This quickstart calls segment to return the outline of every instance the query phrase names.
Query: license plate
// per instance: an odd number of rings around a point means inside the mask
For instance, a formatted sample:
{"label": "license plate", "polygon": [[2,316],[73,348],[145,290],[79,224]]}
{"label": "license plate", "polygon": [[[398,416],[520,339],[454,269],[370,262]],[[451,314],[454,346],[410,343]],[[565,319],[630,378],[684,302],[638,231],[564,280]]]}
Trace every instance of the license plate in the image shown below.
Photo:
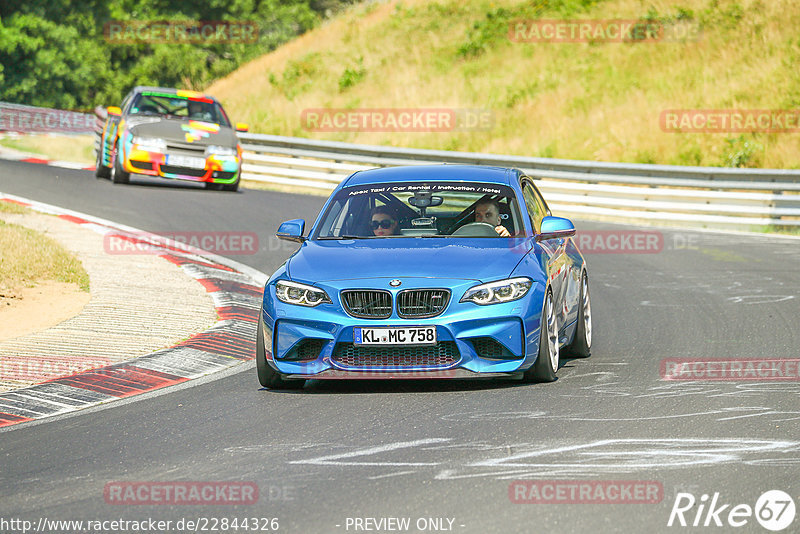
{"label": "license plate", "polygon": [[206,162],[204,158],[179,155],[167,155],[166,160],[166,165],[196,169],[204,169]]}
{"label": "license plate", "polygon": [[418,327],[384,327],[380,328],[364,327],[354,327],[354,344],[359,345],[431,345],[436,344],[437,340],[436,326],[420,326]]}

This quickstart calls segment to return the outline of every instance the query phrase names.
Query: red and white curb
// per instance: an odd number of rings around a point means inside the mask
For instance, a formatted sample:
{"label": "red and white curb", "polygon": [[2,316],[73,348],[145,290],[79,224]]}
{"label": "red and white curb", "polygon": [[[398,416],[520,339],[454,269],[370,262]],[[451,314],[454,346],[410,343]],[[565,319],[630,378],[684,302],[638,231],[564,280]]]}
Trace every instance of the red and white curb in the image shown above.
{"label": "red and white curb", "polygon": [[67,413],[177,384],[229,368],[254,358],[256,329],[263,288],[268,277],[263,273],[235,261],[136,229],[84,214],[0,192],[0,201],[11,202],[79,224],[98,233],[136,242],[146,241],[149,246],[160,249],[160,256],[180,266],[184,272],[204,286],[213,299],[219,319],[212,327],[172,347],[127,361],[49,380],[29,387],[0,394],[0,427],[7,426]]}

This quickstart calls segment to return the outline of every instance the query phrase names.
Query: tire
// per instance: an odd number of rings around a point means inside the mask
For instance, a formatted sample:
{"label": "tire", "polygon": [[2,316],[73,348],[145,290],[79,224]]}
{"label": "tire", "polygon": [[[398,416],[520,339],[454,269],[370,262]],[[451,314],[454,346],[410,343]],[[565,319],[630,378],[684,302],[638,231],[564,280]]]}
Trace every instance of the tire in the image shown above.
{"label": "tire", "polygon": [[580,306],[578,316],[576,329],[573,340],[567,349],[568,353],[572,356],[580,358],[585,358],[591,356],[592,328],[592,322],[590,296],[588,285],[588,278],[585,270],[581,277]]}
{"label": "tire", "polygon": [[109,178],[111,173],[111,169],[103,165],[101,156],[104,150],[101,145],[97,153],[96,159],[95,174],[96,178],[100,178],[105,179]]}
{"label": "tire", "polygon": [[539,344],[539,353],[535,364],[523,375],[527,380],[539,382],[551,382],[556,380],[556,374],[559,364],[560,356],[559,351],[558,328],[551,291],[548,289],[545,296],[542,313]]}
{"label": "tire", "polygon": [[130,180],[130,173],[126,172],[122,167],[120,161],[119,152],[116,148],[112,154],[112,160],[111,179],[114,184],[128,184]]}
{"label": "tire", "polygon": [[207,190],[225,191],[236,192],[239,186],[239,180],[231,184],[221,184],[209,182],[204,183]]}
{"label": "tire", "polygon": [[286,379],[269,365],[266,360],[263,332],[263,317],[261,311],[259,311],[259,316],[256,346],[256,362],[258,377],[261,386],[270,389],[300,389],[305,385],[305,380],[299,379]]}
{"label": "tire", "polygon": [[239,185],[239,179],[238,179],[233,183],[229,184],[225,184],[222,186],[222,190],[225,191],[230,192],[234,192],[238,191]]}

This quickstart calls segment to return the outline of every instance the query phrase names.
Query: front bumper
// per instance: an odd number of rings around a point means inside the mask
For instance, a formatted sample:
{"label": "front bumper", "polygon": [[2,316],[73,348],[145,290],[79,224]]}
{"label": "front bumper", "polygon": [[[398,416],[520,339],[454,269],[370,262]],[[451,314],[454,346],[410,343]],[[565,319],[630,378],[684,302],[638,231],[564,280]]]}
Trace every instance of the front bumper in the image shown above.
{"label": "front bumper", "polygon": [[332,369],[313,375],[302,374],[286,375],[288,379],[351,380],[357,379],[376,380],[408,380],[431,379],[473,379],[480,378],[484,379],[499,378],[522,378],[523,371],[509,372],[484,372],[478,373],[459,368],[448,369],[450,370],[430,371],[384,371],[380,372],[358,371],[343,371]]}
{"label": "front bumper", "polygon": [[[310,309],[277,301],[273,284],[266,284],[262,309],[266,359],[269,365],[287,377],[328,379],[345,378],[462,378],[502,376],[515,376],[530,367],[536,361],[543,296],[541,284],[534,284],[526,296],[514,302],[484,306],[459,301],[464,292],[477,283],[473,281],[461,281],[451,286],[451,299],[443,313],[435,317],[420,319],[405,319],[398,317],[396,311],[388,319],[366,319],[352,317],[344,311],[338,290],[320,284],[334,301]],[[424,347],[395,346],[367,347],[354,345],[354,327],[436,326],[437,345]],[[443,287],[434,281],[427,281],[433,287]],[[364,358],[360,360],[351,356],[360,353]],[[439,351],[434,357],[428,354]]]}
{"label": "front bumper", "polygon": [[241,158],[237,156],[222,156],[214,155],[204,156],[192,155],[197,158],[202,157],[206,162],[202,169],[172,165],[168,164],[169,154],[132,149],[122,163],[125,171],[150,176],[199,182],[204,182],[222,184],[228,184],[235,183],[239,178],[241,166]]}

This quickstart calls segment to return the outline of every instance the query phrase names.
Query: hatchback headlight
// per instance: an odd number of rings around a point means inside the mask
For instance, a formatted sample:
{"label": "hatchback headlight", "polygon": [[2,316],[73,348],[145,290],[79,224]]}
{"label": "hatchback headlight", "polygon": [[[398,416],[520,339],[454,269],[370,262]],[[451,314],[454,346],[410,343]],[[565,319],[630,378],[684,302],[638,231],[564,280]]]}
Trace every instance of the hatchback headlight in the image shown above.
{"label": "hatchback headlight", "polygon": [[205,148],[205,156],[213,155],[228,156],[234,156],[238,154],[235,148],[215,145],[211,145]]}
{"label": "hatchback headlight", "polygon": [[167,148],[165,140],[160,138],[146,137],[134,136],[132,140],[133,145],[135,145],[137,149],[154,152],[164,152]]}
{"label": "hatchback headlight", "polygon": [[520,299],[526,295],[533,283],[531,279],[524,277],[520,277],[481,284],[473,287],[466,291],[460,302],[472,302],[481,305],[485,305],[509,302]]}
{"label": "hatchback headlight", "polygon": [[324,291],[315,287],[290,281],[281,280],[276,283],[276,295],[279,300],[286,303],[310,307],[316,306],[322,303],[331,303],[330,297]]}

